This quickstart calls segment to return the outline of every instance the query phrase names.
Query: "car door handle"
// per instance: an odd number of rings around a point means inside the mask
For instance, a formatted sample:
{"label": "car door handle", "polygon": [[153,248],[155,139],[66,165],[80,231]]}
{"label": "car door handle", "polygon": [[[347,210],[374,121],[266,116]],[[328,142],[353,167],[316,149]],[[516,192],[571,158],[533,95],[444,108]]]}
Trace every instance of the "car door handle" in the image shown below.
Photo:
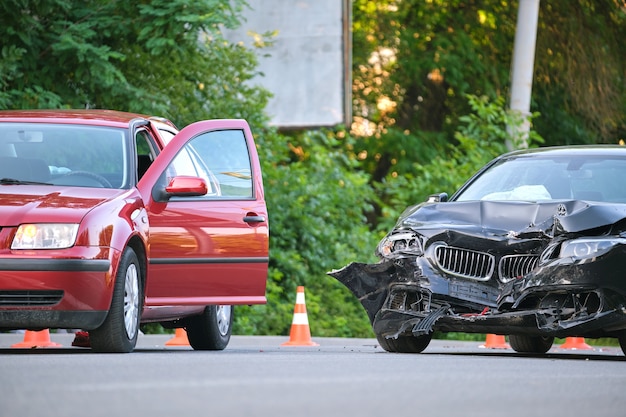
{"label": "car door handle", "polygon": [[244,222],[249,223],[261,223],[266,221],[264,216],[245,216],[243,219]]}

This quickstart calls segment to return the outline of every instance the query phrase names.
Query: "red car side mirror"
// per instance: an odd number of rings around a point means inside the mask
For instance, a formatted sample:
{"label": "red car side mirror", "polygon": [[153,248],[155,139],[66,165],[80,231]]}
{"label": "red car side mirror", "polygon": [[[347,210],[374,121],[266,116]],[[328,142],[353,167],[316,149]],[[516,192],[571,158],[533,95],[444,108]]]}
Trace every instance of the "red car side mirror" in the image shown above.
{"label": "red car side mirror", "polygon": [[208,191],[208,186],[204,179],[198,177],[184,176],[178,176],[171,179],[170,183],[165,188],[165,193],[168,198],[174,196],[199,196],[206,195]]}

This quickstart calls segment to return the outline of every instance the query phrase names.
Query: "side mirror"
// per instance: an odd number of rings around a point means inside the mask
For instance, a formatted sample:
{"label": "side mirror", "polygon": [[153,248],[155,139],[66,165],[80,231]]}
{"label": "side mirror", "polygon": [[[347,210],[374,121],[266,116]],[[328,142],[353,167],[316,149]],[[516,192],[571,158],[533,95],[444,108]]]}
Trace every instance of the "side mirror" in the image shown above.
{"label": "side mirror", "polygon": [[156,186],[153,192],[154,199],[157,201],[166,201],[173,197],[189,197],[202,196],[208,194],[208,187],[206,181],[202,178],[190,176],[178,176],[171,179],[168,185],[160,189]]}
{"label": "side mirror", "polygon": [[429,195],[427,200],[425,201],[429,203],[443,202],[447,202],[448,200],[448,194],[444,192],[442,193]]}

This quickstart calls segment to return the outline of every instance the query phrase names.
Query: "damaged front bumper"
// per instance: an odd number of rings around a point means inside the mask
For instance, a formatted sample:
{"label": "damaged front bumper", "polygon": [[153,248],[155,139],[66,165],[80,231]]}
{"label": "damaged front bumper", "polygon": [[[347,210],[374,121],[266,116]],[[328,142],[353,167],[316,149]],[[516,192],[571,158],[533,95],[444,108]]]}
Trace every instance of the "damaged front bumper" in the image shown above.
{"label": "damaged front bumper", "polygon": [[[505,285],[497,285],[445,276],[435,271],[423,257],[386,260],[376,264],[353,263],[329,274],[344,284],[359,300],[365,309],[377,337],[394,338],[411,335],[417,337],[437,331],[448,332],[511,334],[556,337],[580,336],[585,337],[613,337],[626,328],[626,296],[606,283],[615,282],[616,277],[607,275],[607,271],[593,271],[594,264],[576,265],[554,265],[544,267],[531,276]],[[593,278],[601,273],[603,279]],[[608,275],[618,275],[618,270]]]}

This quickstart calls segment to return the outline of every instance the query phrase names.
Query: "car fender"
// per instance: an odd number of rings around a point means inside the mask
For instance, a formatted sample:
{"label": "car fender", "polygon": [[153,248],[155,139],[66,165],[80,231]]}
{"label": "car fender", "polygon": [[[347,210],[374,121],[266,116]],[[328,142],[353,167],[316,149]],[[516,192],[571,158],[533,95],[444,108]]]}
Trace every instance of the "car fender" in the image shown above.
{"label": "car fender", "polygon": [[88,246],[98,246],[102,248],[110,248],[120,252],[127,246],[129,241],[135,236],[140,239],[144,248],[148,248],[149,223],[145,207],[136,189],[132,189],[128,194],[99,205],[86,214],[81,224],[77,241],[77,245]]}

